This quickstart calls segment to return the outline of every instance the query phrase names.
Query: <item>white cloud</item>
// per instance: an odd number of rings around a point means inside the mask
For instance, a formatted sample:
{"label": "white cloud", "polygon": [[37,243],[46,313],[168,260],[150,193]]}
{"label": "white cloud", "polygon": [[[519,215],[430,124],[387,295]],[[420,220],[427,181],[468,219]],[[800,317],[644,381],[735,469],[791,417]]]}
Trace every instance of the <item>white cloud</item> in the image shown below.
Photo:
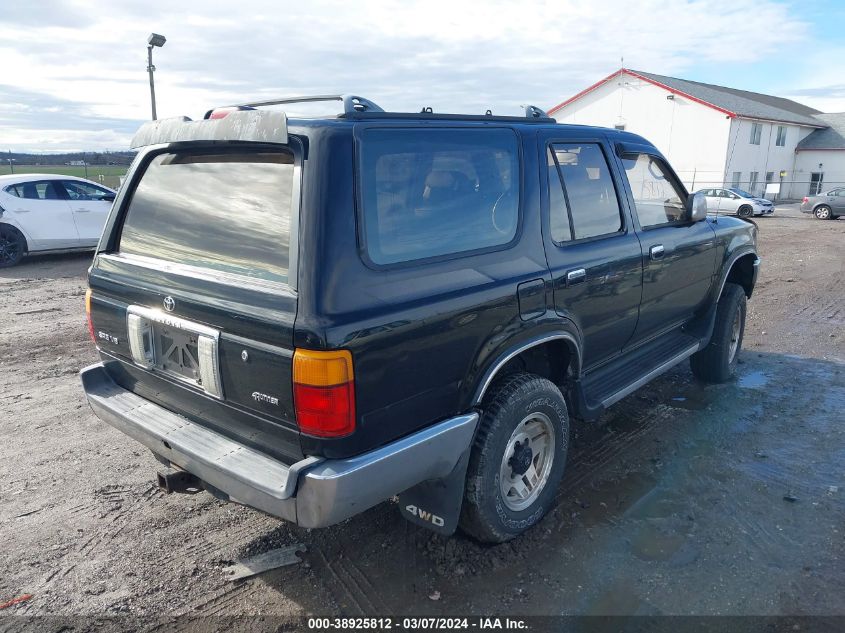
{"label": "white cloud", "polygon": [[[93,149],[126,145],[133,127],[149,115],[149,93],[145,70],[147,33],[154,31],[167,35],[166,47],[154,50],[159,116],[200,115],[210,106],[284,94],[358,92],[393,110],[416,110],[425,105],[441,111],[513,113],[525,101],[548,107],[616,69],[623,54],[628,67],[674,75],[700,64],[749,64],[773,53],[785,43],[801,41],[807,34],[807,26],[782,3],[771,0],[656,0],[581,3],[571,0],[524,2],[458,2],[445,0],[358,2],[319,0],[308,2],[168,2],[140,0],[108,4],[84,0],[73,2],[39,2],[0,16],[0,57],[7,72],[0,73],[0,99],[21,91],[35,96],[39,106],[18,119],[0,116],[0,142],[16,149],[38,149],[45,141],[39,130],[51,128],[50,146]],[[74,110],[74,125],[63,126],[56,105]],[[102,119],[123,120],[123,125],[103,124]],[[778,39],[753,35],[778,32]],[[753,24],[753,32],[740,27]],[[32,10],[41,16],[30,20]]]}

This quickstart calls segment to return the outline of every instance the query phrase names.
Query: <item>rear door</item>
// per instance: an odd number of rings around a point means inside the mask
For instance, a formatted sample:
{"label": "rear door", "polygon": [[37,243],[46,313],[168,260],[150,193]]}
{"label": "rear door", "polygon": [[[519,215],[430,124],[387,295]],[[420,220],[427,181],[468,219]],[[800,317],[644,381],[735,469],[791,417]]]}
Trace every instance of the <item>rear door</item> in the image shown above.
{"label": "rear door", "polygon": [[92,320],[98,344],[114,379],[125,388],[258,449],[288,461],[302,456],[293,411],[292,384],[293,325],[296,314],[295,254],[300,164],[298,150],[276,146],[221,145],[213,148],[184,144],[144,156],[115,215],[114,225],[89,277],[92,290]]}
{"label": "rear door", "polygon": [[27,239],[30,250],[43,250],[73,248],[79,246],[79,236],[63,189],[59,186],[58,181],[48,180],[31,180],[8,186],[5,190],[10,197],[8,198],[10,215],[21,227]]}
{"label": "rear door", "polygon": [[691,318],[705,301],[713,281],[716,254],[715,233],[708,220],[691,223],[685,204],[687,193],[662,158],[643,153],[627,154],[621,160],[626,174],[636,223],[642,250],[643,284],[639,318],[632,344],[648,339],[675,328]]}
{"label": "rear door", "polygon": [[841,215],[845,214],[845,188],[841,188],[830,192],[828,199],[830,202],[834,215]]}
{"label": "rear door", "polygon": [[100,237],[115,195],[109,190],[87,182],[75,180],[65,180],[60,182],[67,195],[68,200],[78,232],[81,245],[95,247]]}
{"label": "rear door", "polygon": [[548,215],[543,227],[547,258],[553,279],[555,308],[559,313],[573,319],[584,333],[584,369],[592,367],[617,355],[635,331],[642,288],[642,267],[639,242],[622,203],[623,189],[610,167],[609,148],[602,137],[565,140],[550,135],[542,145],[548,196]]}

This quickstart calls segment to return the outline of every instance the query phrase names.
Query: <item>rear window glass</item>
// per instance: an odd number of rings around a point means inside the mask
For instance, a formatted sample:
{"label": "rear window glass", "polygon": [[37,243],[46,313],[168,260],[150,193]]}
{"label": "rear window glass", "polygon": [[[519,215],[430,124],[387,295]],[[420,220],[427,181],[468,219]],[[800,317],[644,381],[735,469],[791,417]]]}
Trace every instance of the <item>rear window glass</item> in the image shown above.
{"label": "rear window glass", "polygon": [[361,170],[364,229],[368,254],[373,263],[382,265],[447,255],[504,245],[512,241],[516,235],[519,213],[519,170],[517,138],[511,130],[371,129],[364,132],[361,149]]}
{"label": "rear window glass", "polygon": [[292,154],[280,152],[254,153],[191,153],[162,153],[151,160],[132,197],[123,226],[119,248],[122,254],[138,255],[265,280],[287,282],[288,273],[294,163]]}

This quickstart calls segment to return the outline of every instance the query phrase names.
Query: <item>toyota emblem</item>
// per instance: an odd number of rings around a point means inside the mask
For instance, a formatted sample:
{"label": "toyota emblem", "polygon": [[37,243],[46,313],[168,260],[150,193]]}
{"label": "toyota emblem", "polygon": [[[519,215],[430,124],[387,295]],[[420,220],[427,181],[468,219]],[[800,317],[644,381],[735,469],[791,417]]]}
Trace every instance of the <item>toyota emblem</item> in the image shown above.
{"label": "toyota emblem", "polygon": [[175,300],[170,296],[166,296],[163,301],[163,305],[166,311],[173,312],[175,308],[176,304]]}

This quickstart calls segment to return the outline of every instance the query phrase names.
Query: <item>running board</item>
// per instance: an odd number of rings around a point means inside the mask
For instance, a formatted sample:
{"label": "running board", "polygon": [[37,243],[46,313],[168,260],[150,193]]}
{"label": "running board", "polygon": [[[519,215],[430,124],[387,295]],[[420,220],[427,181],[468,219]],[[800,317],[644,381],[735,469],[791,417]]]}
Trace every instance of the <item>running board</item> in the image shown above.
{"label": "running board", "polygon": [[580,418],[593,419],[599,416],[609,407],[696,353],[701,347],[701,340],[677,330],[635,350],[629,351],[611,362],[588,373],[575,384],[573,396],[577,404],[577,412]]}
{"label": "running board", "polygon": [[672,358],[663,363],[638,380],[605,399],[601,402],[602,406],[606,408],[614,404],[632,393],[655,378],[666,372],[675,366],[688,358],[699,350],[700,344],[696,342],[688,348],[684,350]]}

